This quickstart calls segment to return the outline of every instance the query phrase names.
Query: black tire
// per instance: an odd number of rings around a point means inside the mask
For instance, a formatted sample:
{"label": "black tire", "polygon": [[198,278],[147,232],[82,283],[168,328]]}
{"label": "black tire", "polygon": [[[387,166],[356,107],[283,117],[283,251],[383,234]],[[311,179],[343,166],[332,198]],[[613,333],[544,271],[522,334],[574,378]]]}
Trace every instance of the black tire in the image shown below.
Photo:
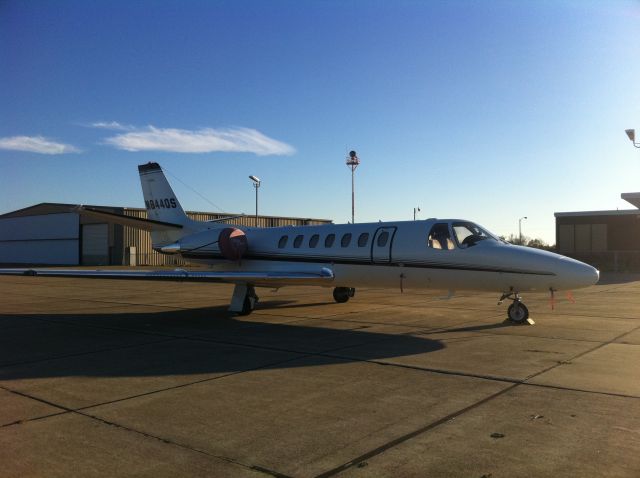
{"label": "black tire", "polygon": [[253,311],[254,307],[249,296],[246,296],[244,300],[243,305],[242,311],[237,314],[237,315],[241,316],[245,316],[250,314]]}
{"label": "black tire", "polygon": [[508,316],[510,320],[514,323],[519,324],[525,323],[529,317],[529,312],[527,307],[523,303],[516,301],[511,304],[508,309]]}
{"label": "black tire", "polygon": [[348,301],[351,295],[350,294],[350,289],[345,287],[335,287],[333,293],[334,300],[338,303],[344,303]]}

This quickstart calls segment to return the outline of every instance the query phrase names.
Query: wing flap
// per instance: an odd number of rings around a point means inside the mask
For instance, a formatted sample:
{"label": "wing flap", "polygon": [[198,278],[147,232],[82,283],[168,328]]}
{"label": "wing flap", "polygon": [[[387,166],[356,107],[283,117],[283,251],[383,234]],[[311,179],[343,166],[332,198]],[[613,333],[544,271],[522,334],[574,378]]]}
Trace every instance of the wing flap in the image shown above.
{"label": "wing flap", "polygon": [[88,278],[130,280],[155,280],[201,282],[227,282],[231,283],[242,282],[270,285],[279,284],[315,284],[328,282],[334,279],[333,271],[324,267],[316,272],[272,271],[194,271],[181,269],[171,270],[85,270],[63,269],[0,269],[0,275],[26,276]]}

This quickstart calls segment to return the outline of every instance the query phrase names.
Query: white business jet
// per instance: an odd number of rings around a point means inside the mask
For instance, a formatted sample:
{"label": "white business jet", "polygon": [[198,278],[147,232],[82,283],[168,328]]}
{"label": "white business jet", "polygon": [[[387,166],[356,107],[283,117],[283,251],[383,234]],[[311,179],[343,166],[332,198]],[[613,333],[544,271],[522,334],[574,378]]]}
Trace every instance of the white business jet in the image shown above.
{"label": "white business jet", "polygon": [[225,282],[235,284],[229,310],[240,315],[250,314],[257,302],[256,287],[278,287],[290,285],[316,285],[333,288],[335,302],[344,303],[354,296],[356,287],[373,287],[415,289],[492,291],[501,294],[500,302],[509,298],[508,318],[519,324],[528,320],[529,313],[519,294],[525,291],[555,292],[591,286],[599,280],[599,271],[587,264],[557,254],[507,243],[473,222],[455,219],[430,219],[419,221],[366,223],[359,224],[255,228],[210,222],[195,221],[187,217],[157,162],[138,166],[148,219],[139,219],[79,206],[77,212],[117,223],[150,231],[154,249],[162,253],[178,255],[191,262],[208,264],[210,269],[203,271],[0,269],[0,274],[128,279]]}

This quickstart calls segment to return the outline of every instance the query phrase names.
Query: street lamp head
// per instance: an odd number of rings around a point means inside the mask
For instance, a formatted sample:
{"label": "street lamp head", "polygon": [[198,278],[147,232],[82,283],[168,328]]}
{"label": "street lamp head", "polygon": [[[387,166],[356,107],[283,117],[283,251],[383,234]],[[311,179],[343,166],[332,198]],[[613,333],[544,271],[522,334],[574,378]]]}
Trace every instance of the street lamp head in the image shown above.
{"label": "street lamp head", "polygon": [[249,177],[254,183],[258,184],[262,181],[259,178],[253,175],[250,175]]}
{"label": "street lamp head", "polygon": [[346,164],[354,170],[360,163],[360,161],[357,155],[356,151],[353,150],[349,152],[349,155],[346,160]]}
{"label": "street lamp head", "polygon": [[630,140],[635,143],[635,129],[626,129],[625,132]]}

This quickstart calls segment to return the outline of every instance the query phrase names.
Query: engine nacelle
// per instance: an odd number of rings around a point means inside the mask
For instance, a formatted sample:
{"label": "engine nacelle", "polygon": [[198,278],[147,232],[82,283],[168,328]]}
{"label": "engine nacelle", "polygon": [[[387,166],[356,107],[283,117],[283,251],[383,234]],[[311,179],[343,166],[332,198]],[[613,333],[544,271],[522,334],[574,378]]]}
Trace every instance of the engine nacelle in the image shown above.
{"label": "engine nacelle", "polygon": [[219,235],[218,244],[221,253],[227,260],[240,260],[246,252],[248,248],[248,242],[244,231],[233,227],[229,227],[222,230]]}

